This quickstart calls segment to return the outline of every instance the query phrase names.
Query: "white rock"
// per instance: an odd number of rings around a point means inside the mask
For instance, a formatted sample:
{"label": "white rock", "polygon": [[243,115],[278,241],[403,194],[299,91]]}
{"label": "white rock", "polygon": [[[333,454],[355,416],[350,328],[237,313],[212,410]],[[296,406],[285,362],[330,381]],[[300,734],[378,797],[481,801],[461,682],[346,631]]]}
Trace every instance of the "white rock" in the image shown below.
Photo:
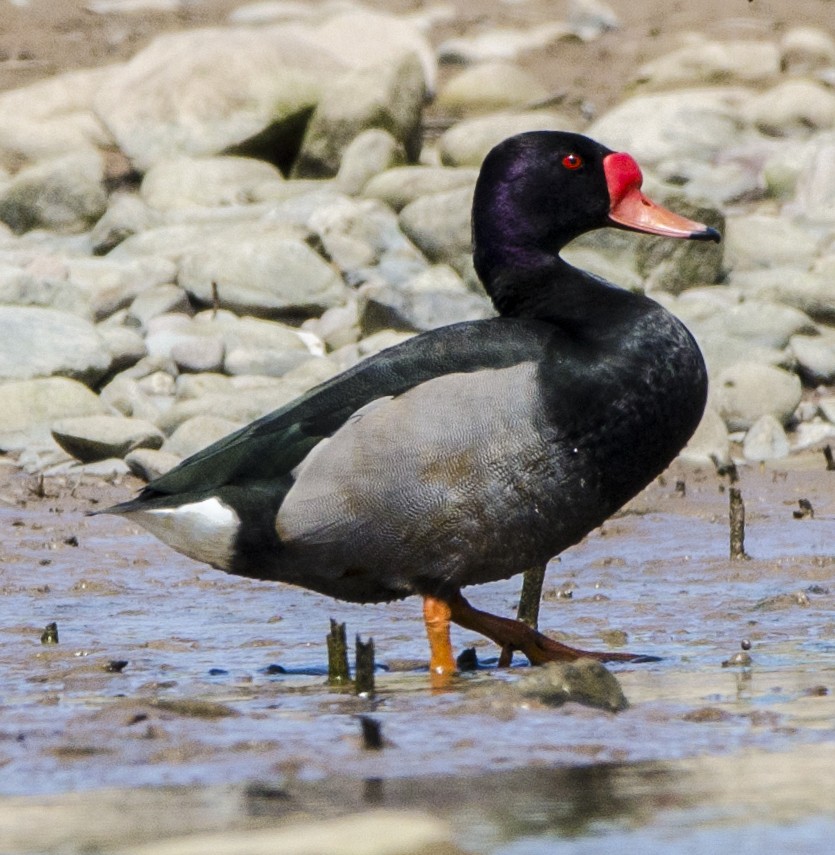
{"label": "white rock", "polygon": [[350,144],[360,133],[372,128],[381,128],[389,132],[405,150],[408,159],[416,160],[420,151],[420,127],[426,92],[423,71],[416,56],[408,54],[398,62],[369,68],[363,67],[342,75],[324,91],[307,126],[302,145],[293,168],[293,176],[318,178],[335,176],[338,172],[342,157]]}
{"label": "white rock", "polygon": [[136,449],[125,456],[124,460],[131,472],[145,481],[149,481],[161,476],[175,467],[182,459],[178,456],[161,450],[147,449]]}
{"label": "white rock", "polygon": [[802,390],[799,378],[795,375],[774,367],[749,362],[739,363],[724,370],[719,375],[714,390],[715,398],[719,411],[730,430],[748,430],[761,416],[770,415],[785,425],[793,414],[801,398]]}
{"label": "white rock", "polygon": [[379,199],[397,211],[419,197],[466,187],[473,188],[478,175],[478,170],[464,167],[401,166],[390,169],[372,178],[363,189],[363,196]]}
{"label": "white rock", "polygon": [[790,450],[788,439],[781,423],[769,413],[760,417],[748,430],[743,441],[743,455],[747,460],[760,461],[784,458],[788,455]]}
{"label": "white rock", "polygon": [[77,316],[47,308],[0,306],[0,380],[19,380],[60,375],[91,384],[100,379],[110,368],[112,358],[106,344],[93,325]]}
{"label": "white rock", "polygon": [[653,166],[668,160],[682,158],[709,162],[721,151],[729,148],[739,140],[743,126],[742,107],[751,94],[745,89],[715,87],[635,96],[622,102],[594,121],[587,131],[588,135],[615,150],[627,151],[643,166]]}
{"label": "white rock", "polygon": [[724,239],[724,258],[726,266],[735,271],[740,271],[789,266],[797,270],[809,269],[820,248],[821,240],[807,228],[800,226],[785,218],[755,214],[742,214],[727,217]]}
{"label": "white rock", "polygon": [[122,458],[134,448],[160,448],[164,440],[163,434],[152,424],[143,420],[106,415],[95,415],[60,419],[54,422],[51,428],[53,436],[60,446],[77,459],[85,463],[117,457]]}
{"label": "white rock", "polygon": [[147,351],[142,336],[134,330],[124,326],[117,326],[97,325],[96,329],[103,339],[112,359],[110,370],[114,372],[121,371],[133,365],[146,355]]}
{"label": "white rock", "polygon": [[68,279],[76,286],[90,306],[96,319],[101,320],[126,307],[140,294],[147,290],[172,282],[177,272],[176,265],[164,259],[150,258],[136,260],[88,257],[68,259],[66,263]]}
{"label": "white rock", "polygon": [[216,288],[219,305],[241,314],[272,316],[282,313],[314,314],[345,301],[344,286],[333,269],[305,243],[280,236],[271,237],[266,229],[247,238],[236,235],[218,235],[209,243],[186,253],[181,263],[178,283],[194,298],[205,305],[214,303],[213,284]]}
{"label": "white rock", "polygon": [[787,266],[790,262],[786,258],[785,265],[741,272],[732,271],[731,283],[739,288],[746,296],[775,301],[800,309],[813,319],[824,323],[835,324],[835,291],[832,287],[830,279],[815,272],[808,272]]}
{"label": "white rock", "polygon": [[835,225],[835,133],[817,134],[809,145],[807,154],[800,159],[802,166],[796,185],[796,197],[794,203],[788,207],[788,211],[795,212],[807,221]]}
{"label": "white rock", "polygon": [[746,113],[748,120],[764,133],[776,136],[799,135],[809,135],[814,129],[829,129],[835,125],[835,95],[822,84],[809,80],[796,79],[783,82],[763,93],[750,99],[746,107]]}
{"label": "white rock", "polygon": [[459,73],[441,88],[435,103],[438,109],[457,115],[477,112],[481,113],[526,106],[545,99],[548,94],[547,89],[533,77],[516,65],[506,62],[487,62],[478,64]]}
{"label": "white rock", "polygon": [[198,415],[182,423],[165,442],[162,451],[185,458],[199,451],[241,427],[241,423],[216,415]]}
{"label": "white rock", "polygon": [[835,62],[835,39],[824,28],[800,26],[791,29],[785,33],[780,42],[783,68],[791,74],[801,74],[823,67],[832,66]]}
{"label": "white rock", "polygon": [[538,25],[525,30],[509,28],[491,28],[475,35],[452,38],[441,44],[438,50],[439,58],[445,62],[474,63],[499,60],[514,61],[530,51],[547,49],[559,41],[577,35],[566,22],[555,21]]}
{"label": "white rock", "polygon": [[165,283],[153,286],[139,293],[131,303],[128,313],[130,321],[137,322],[142,326],[146,326],[151,319],[160,315],[169,313],[190,314],[191,310],[186,292],[177,285]]}
{"label": "white rock", "polygon": [[123,66],[114,67],[96,94],[95,110],[136,166],[144,171],[158,161],[181,155],[209,155],[219,153],[270,130],[278,140],[289,122],[316,106],[325,82],[345,66],[337,57],[319,48],[311,32],[295,27],[279,25],[257,29],[207,28],[161,35]]}
{"label": "white rock", "polygon": [[214,157],[183,157],[161,160],[149,169],[142,182],[141,193],[147,204],[159,210],[190,208],[194,206],[214,207],[262,201],[264,197],[261,192],[270,193],[264,186],[283,182],[283,177],[276,167],[263,161],[245,157],[218,156]]}
{"label": "white rock", "polygon": [[460,121],[442,135],[437,144],[442,162],[448,166],[465,166],[478,167],[491,149],[497,144],[506,138],[525,131],[538,130],[560,130],[567,131],[578,130],[576,121],[563,115],[548,111],[535,111],[518,113],[497,113],[487,116]]}
{"label": "white rock", "polygon": [[49,438],[49,425],[57,418],[99,414],[103,412],[103,406],[97,395],[80,382],[63,377],[51,377],[1,384],[0,389],[3,404],[0,408],[0,445],[4,448],[20,448],[37,441]]}
{"label": "white rock", "polygon": [[91,226],[105,212],[107,199],[104,187],[104,175],[101,157],[95,150],[79,150],[72,153],[42,161],[19,172],[0,190],[0,218],[18,233],[38,228],[70,232],[81,231]]}
{"label": "white rock", "polygon": [[470,214],[472,206],[472,188],[463,188],[419,198],[405,207],[400,213],[401,228],[413,243],[433,262],[448,262],[458,270],[462,256],[469,258],[471,251],[471,235]]}
{"label": "white rock", "polygon": [[414,55],[419,59],[423,74],[425,90],[430,94],[435,91],[437,72],[437,62],[433,48],[419,27],[406,17],[360,8],[349,8],[330,17],[313,31],[313,38],[318,50],[329,52],[353,68],[367,68],[398,64],[405,57]]}
{"label": "white rock", "polygon": [[389,169],[401,165],[405,160],[405,149],[390,133],[380,128],[372,128],[362,132],[351,141],[343,152],[339,169],[335,182],[338,189],[348,195],[357,195],[373,177]]}
{"label": "white rock", "polygon": [[109,66],[53,76],[34,84],[0,93],[0,116],[14,117],[14,121],[0,121],[0,167],[17,170],[21,164],[60,157],[75,151],[89,151],[112,143],[110,136],[92,109],[92,101],[96,90],[113,71]]}
{"label": "white rock", "polygon": [[107,209],[91,231],[90,238],[94,254],[103,255],[109,252],[125,239],[136,233],[161,224],[161,214],[148,207],[138,194],[119,192],[110,197]]}
{"label": "white rock", "polygon": [[682,460],[696,465],[725,464],[731,461],[729,436],[724,421],[715,408],[709,404],[699,425],[686,446],[679,455]]}
{"label": "white rock", "polygon": [[737,83],[759,83],[777,77],[780,72],[780,53],[775,43],[751,41],[712,41],[698,34],[690,34],[685,45],[641,66],[637,75],[638,82],[656,89],[667,89],[684,85],[703,85]]}
{"label": "white rock", "polygon": [[790,339],[790,348],[798,364],[798,371],[805,381],[813,385],[835,383],[835,335],[821,336],[795,335]]}

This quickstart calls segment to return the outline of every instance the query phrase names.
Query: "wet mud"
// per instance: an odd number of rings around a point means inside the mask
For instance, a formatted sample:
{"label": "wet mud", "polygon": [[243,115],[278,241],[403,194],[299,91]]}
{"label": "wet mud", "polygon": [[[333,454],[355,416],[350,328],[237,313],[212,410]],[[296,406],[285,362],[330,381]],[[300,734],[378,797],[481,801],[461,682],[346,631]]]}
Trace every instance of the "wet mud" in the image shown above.
{"label": "wet mud", "polygon": [[[0,664],[3,714],[0,726],[0,839],[5,853],[104,851],[195,832],[256,828],[294,820],[344,815],[379,807],[423,810],[447,820],[462,851],[493,853],[610,852],[615,845],[642,852],[827,851],[835,826],[835,477],[819,450],[792,458],[780,467],[741,469],[738,485],[746,506],[745,559],[729,558],[728,482],[712,471],[674,468],[581,544],[551,563],[545,581],[539,628],[585,649],[621,649],[661,657],[659,663],[610,665],[630,705],[617,714],[570,703],[555,707],[507,689],[531,672],[520,657],[509,670],[490,667],[499,650],[470,632],[453,631],[456,648],[474,647],[482,667],[441,691],[432,688],[425,665],[427,650],[418,600],[375,606],[348,605],[295,588],[227,576],[174,553],[122,519],[84,516],[85,511],[128,496],[138,484],[34,479],[0,463]],[[327,643],[331,617],[346,624],[352,664],[354,637],[373,638],[377,665],[373,698],[327,686]],[[468,590],[473,605],[508,616],[516,612],[521,578]],[[54,621],[58,643],[43,632]]]}

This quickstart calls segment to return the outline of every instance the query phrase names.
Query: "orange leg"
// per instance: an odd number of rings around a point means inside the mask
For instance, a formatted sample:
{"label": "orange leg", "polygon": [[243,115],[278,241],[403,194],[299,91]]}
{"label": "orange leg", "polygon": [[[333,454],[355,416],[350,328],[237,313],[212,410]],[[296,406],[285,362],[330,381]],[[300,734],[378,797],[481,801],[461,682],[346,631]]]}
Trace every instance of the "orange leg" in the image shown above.
{"label": "orange leg", "polygon": [[592,652],[571,647],[552,640],[521,621],[500,617],[473,608],[459,592],[450,601],[448,607],[449,620],[465,628],[479,633],[491,639],[503,649],[500,664],[509,665],[512,650],[520,650],[534,666],[553,661],[573,661],[582,657],[589,657],[601,661],[656,661],[656,657],[643,657],[621,652]]}
{"label": "orange leg", "polygon": [[450,676],[456,672],[457,668],[450,638],[450,618],[451,614],[450,605],[445,601],[429,596],[424,596],[423,602],[424,621],[430,646],[430,673],[434,676]]}

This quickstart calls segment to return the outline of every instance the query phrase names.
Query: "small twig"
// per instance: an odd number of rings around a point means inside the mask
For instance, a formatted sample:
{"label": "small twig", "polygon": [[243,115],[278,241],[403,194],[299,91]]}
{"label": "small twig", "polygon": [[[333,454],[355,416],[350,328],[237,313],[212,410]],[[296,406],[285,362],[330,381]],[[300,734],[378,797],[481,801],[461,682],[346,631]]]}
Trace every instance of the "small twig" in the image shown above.
{"label": "small twig", "polygon": [[356,694],[371,697],[375,692],[374,672],[375,668],[374,655],[374,645],[373,638],[364,643],[357,634],[356,641],[355,686]]}
{"label": "small twig", "polygon": [[348,658],[345,623],[340,624],[332,618],[330,624],[330,632],[327,637],[328,663],[328,684],[333,685],[346,685],[350,680],[350,674]]}
{"label": "small twig", "polygon": [[835,459],[833,458],[833,454],[831,446],[827,444],[823,449],[823,453],[826,461],[826,467],[827,471],[835,471]]}
{"label": "small twig", "polygon": [[218,286],[216,281],[212,281],[211,286],[213,312],[212,316],[214,320],[216,317],[220,307]]}
{"label": "small twig", "polygon": [[735,560],[741,560],[749,558],[744,549],[745,525],[745,509],[740,490],[731,486],[729,493],[730,548],[730,559]]}

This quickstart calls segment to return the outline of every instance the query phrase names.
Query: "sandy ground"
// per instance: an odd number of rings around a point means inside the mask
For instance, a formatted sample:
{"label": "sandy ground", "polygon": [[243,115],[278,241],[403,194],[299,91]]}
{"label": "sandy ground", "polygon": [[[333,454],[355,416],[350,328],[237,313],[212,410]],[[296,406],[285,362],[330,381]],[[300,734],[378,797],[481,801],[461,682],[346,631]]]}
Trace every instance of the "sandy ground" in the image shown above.
{"label": "sandy ground", "polygon": [[[835,477],[818,451],[797,456],[780,467],[742,469],[740,483],[747,509],[746,560],[729,561],[727,484],[713,472],[674,467],[598,531],[551,565],[546,582],[540,627],[587,649],[618,645],[663,658],[656,664],[613,666],[631,707],[616,715],[571,704],[561,708],[502,700],[499,689],[527,672],[521,659],[507,672],[489,668],[460,678],[446,692],[433,691],[424,665],[427,648],[416,600],[376,607],[341,604],[302,590],[227,576],[179,556],[122,519],[82,515],[133,492],[136,481],[40,479],[0,464],[0,584],[5,618],[0,626],[2,689],[0,835],[6,852],[83,852],[208,831],[228,834],[305,819],[313,821],[382,807],[417,809],[448,821],[460,846],[492,855],[610,852],[615,845],[646,853],[729,851],[754,840],[768,852],[824,852],[835,830],[831,799],[835,776]],[[376,697],[367,699],[327,688],[325,637],[331,616],[347,623],[349,636],[374,637],[379,667]],[[512,615],[518,598],[519,578],[470,590],[472,603],[497,613]],[[363,749],[359,715],[372,716],[382,727],[384,750]],[[487,641],[458,630],[453,640],[458,649],[473,645],[485,663],[497,653]],[[751,667],[725,666],[744,640],[751,641]],[[41,644],[42,629],[56,621],[59,644]],[[800,498],[810,501],[815,517],[796,519]]]}

